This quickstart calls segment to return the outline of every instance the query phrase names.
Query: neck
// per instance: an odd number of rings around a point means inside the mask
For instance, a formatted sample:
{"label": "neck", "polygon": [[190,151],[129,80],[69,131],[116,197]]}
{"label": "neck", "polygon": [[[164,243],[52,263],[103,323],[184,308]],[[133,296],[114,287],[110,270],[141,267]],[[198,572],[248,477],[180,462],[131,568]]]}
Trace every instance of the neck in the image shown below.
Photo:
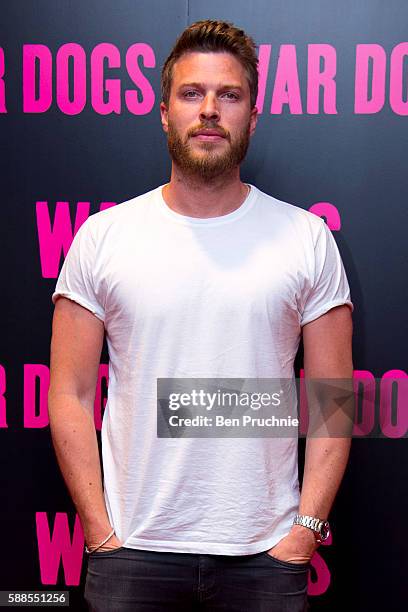
{"label": "neck", "polygon": [[208,181],[194,176],[185,176],[173,162],[170,182],[162,190],[163,197],[167,205],[176,212],[187,216],[199,218],[208,218],[220,216],[233,212],[243,203],[248,194],[248,188],[240,179],[239,167],[226,174]]}

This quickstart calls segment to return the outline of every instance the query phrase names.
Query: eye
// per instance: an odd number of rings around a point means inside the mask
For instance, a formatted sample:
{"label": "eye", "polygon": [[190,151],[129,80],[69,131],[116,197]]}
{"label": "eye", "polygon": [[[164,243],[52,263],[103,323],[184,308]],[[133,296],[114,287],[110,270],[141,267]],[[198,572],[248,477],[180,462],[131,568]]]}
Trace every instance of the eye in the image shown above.
{"label": "eye", "polygon": [[223,94],[223,97],[225,97],[230,100],[238,100],[239,98],[238,94],[237,94],[233,92],[227,92]]}
{"label": "eye", "polygon": [[189,90],[183,93],[183,97],[188,98],[194,98],[198,96],[199,95],[197,91],[191,90]]}

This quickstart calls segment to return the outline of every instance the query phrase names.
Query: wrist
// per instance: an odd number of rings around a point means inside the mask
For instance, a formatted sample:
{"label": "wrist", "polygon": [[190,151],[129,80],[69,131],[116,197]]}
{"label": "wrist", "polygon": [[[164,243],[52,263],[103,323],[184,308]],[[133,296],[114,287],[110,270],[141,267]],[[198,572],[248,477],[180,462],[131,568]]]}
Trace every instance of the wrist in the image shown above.
{"label": "wrist", "polygon": [[301,525],[292,525],[291,531],[292,535],[306,543],[313,544],[318,544],[316,538],[315,533],[310,529]]}
{"label": "wrist", "polygon": [[101,540],[98,543],[94,545],[88,544],[90,545],[85,545],[85,550],[88,554],[97,550],[102,547],[116,534],[114,534],[114,530],[115,529],[111,528],[108,534]]}
{"label": "wrist", "polygon": [[311,532],[314,536],[317,543],[319,544],[327,540],[330,534],[330,526],[327,520],[322,520],[319,518],[308,515],[301,515],[297,514],[294,519],[293,527],[300,527],[305,529]]}
{"label": "wrist", "polygon": [[109,522],[102,525],[96,525],[88,526],[83,529],[84,533],[84,538],[86,543],[89,548],[97,546],[104,538],[106,538],[113,528]]}

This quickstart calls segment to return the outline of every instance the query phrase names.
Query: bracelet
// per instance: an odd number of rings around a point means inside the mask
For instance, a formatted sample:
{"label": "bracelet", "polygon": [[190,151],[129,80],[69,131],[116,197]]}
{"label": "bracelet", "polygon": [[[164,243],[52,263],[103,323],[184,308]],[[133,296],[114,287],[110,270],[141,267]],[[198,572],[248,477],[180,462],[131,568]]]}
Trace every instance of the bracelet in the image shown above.
{"label": "bracelet", "polygon": [[111,538],[114,533],[115,530],[113,528],[112,530],[109,534],[99,545],[95,547],[90,549],[86,546],[85,547],[85,552],[89,554],[95,551],[101,547]]}

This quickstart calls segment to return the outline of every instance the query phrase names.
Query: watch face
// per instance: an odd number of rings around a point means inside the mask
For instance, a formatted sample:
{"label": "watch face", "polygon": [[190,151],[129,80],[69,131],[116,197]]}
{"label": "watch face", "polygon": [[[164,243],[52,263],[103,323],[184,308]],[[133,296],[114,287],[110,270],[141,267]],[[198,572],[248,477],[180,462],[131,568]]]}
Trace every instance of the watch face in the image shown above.
{"label": "watch face", "polygon": [[329,537],[330,531],[330,527],[328,521],[324,522],[321,528],[321,537],[323,541],[327,539]]}

